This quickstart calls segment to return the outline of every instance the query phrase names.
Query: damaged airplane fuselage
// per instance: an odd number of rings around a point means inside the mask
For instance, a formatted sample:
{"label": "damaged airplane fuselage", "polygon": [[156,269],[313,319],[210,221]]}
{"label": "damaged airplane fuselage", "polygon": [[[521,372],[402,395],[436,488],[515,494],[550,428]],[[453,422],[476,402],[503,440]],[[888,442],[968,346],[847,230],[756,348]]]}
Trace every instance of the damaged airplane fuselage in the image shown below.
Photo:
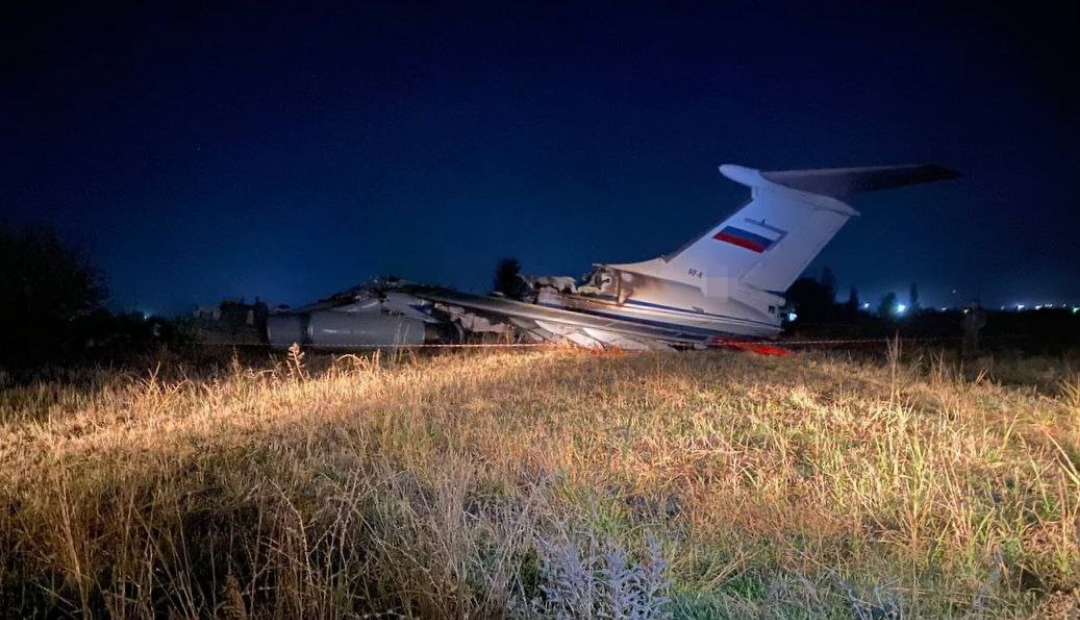
{"label": "damaged airplane fuselage", "polygon": [[484,334],[501,334],[520,342],[568,341],[584,347],[638,349],[705,347],[718,339],[770,339],[780,334],[785,291],[849,218],[859,214],[847,202],[859,193],[957,177],[957,173],[939,166],[924,165],[767,172],[731,165],[720,166],[721,174],[751,189],[752,198],[724,220],[672,253],[642,262],[626,264],[599,264],[584,278],[524,276],[517,298],[501,295],[481,296],[394,280],[377,280],[296,310],[272,314],[267,320],[267,338],[272,347],[285,348],[296,342],[302,346],[340,350],[456,342]]}

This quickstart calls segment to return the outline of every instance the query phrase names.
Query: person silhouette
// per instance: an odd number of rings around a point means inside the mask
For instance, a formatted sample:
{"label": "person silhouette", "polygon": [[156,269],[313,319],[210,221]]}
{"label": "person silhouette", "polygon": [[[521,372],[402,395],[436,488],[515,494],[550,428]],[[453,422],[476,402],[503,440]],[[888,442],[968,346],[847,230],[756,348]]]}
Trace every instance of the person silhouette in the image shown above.
{"label": "person silhouette", "polygon": [[986,324],[986,315],[978,301],[972,301],[964,310],[964,314],[962,320],[963,336],[962,347],[962,356],[966,358],[972,357],[978,354],[980,346],[980,333]]}

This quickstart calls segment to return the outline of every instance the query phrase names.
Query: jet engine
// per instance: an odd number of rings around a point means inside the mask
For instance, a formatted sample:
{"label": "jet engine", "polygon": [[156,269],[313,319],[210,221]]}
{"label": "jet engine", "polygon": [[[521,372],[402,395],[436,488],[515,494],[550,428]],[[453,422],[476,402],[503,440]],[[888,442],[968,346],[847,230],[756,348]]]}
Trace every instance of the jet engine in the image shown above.
{"label": "jet engine", "polygon": [[326,349],[345,349],[411,346],[444,340],[439,324],[428,323],[416,318],[379,312],[353,312],[328,309],[309,312],[272,314],[267,319],[267,338],[272,348],[283,349],[295,344]]}

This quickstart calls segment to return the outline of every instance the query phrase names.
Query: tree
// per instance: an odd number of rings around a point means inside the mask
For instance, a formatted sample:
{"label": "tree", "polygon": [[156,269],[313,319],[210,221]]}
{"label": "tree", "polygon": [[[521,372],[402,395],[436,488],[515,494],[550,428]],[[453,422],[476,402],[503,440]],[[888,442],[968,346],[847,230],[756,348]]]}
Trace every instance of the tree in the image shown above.
{"label": "tree", "polygon": [[893,318],[897,295],[891,291],[882,297],[879,303],[877,311],[880,317],[886,319]]}
{"label": "tree", "polygon": [[97,270],[93,267],[87,254],[63,242],[55,232],[45,229],[17,231],[0,230],[0,326],[0,355],[5,361],[38,360],[50,359],[68,345],[72,336],[71,321],[99,308],[106,296],[106,289]]}
{"label": "tree", "polygon": [[845,306],[845,310],[852,314],[856,313],[860,309],[861,305],[857,289],[853,286],[849,292],[849,296]]}
{"label": "tree", "polygon": [[832,319],[835,313],[834,303],[828,289],[820,282],[811,278],[800,278],[793,283],[786,293],[786,297],[789,303],[795,307],[801,321],[808,323],[824,322]]}
{"label": "tree", "polygon": [[823,268],[820,279],[820,283],[828,297],[829,303],[831,304],[835,303],[836,293],[836,279],[830,267],[827,266]]}
{"label": "tree", "polygon": [[916,283],[912,281],[909,291],[909,306],[912,313],[918,312],[920,309],[918,288]]}
{"label": "tree", "polygon": [[520,277],[520,263],[516,258],[508,257],[502,259],[497,265],[495,275],[493,282],[493,291],[501,293],[511,298],[520,298],[524,293],[524,283]]}

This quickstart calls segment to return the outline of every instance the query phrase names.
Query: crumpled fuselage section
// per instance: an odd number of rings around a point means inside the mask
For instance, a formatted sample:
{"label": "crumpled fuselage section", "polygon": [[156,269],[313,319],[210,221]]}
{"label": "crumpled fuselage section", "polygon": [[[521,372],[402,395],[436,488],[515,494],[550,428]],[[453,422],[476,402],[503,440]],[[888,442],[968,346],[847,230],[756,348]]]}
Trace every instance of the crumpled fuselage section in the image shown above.
{"label": "crumpled fuselage section", "polygon": [[718,336],[734,336],[750,338],[773,338],[780,332],[783,299],[771,294],[765,294],[758,308],[732,298],[724,288],[723,295],[709,296],[699,287],[671,280],[613,268],[605,265],[600,265],[571,287],[568,278],[524,278],[531,292],[530,301],[543,305],[622,320],[658,325],[675,326],[713,332]]}
{"label": "crumpled fuselage section", "polygon": [[688,286],[599,266],[582,279],[557,276],[523,276],[518,299],[499,295],[481,296],[393,279],[376,279],[299,309],[271,314],[267,324],[267,337],[272,346],[285,349],[294,343],[309,347],[341,350],[441,344],[470,341],[525,342],[565,342],[589,348],[617,348],[634,350],[705,347],[716,338],[756,338],[776,336],[780,322],[737,303],[720,304]]}

